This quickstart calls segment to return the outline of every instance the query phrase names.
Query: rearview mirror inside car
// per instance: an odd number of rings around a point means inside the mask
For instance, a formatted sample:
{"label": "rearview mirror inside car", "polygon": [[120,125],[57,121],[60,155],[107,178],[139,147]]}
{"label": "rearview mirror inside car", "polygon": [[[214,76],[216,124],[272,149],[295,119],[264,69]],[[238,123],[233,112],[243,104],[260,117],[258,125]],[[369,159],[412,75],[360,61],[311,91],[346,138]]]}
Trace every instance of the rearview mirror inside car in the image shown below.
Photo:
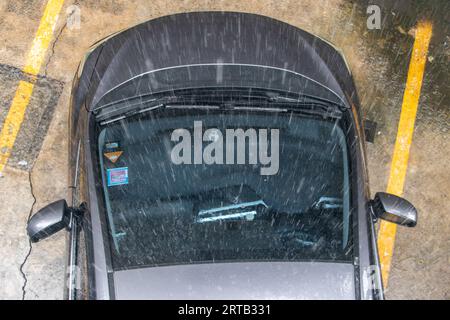
{"label": "rearview mirror inside car", "polygon": [[417,211],[415,207],[407,200],[392,194],[381,192],[376,194],[374,199],[371,203],[372,211],[376,218],[378,218],[401,225],[412,227],[416,226],[417,222]]}
{"label": "rearview mirror inside car", "polygon": [[70,220],[70,211],[65,200],[59,200],[48,205],[40,210],[34,215],[30,219],[27,226],[27,232],[31,242],[37,242],[50,236],[54,234],[64,228],[69,226]]}

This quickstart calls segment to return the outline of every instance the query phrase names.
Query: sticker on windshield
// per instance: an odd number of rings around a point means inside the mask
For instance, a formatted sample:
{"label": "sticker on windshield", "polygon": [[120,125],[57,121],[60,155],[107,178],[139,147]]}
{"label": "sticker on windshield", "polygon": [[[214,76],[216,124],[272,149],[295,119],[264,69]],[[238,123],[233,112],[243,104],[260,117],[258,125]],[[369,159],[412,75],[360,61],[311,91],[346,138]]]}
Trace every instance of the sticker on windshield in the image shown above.
{"label": "sticker on windshield", "polygon": [[128,184],[128,167],[120,167],[122,168],[117,168],[107,169],[107,187],[114,186]]}
{"label": "sticker on windshield", "polygon": [[110,142],[105,144],[105,149],[115,149],[119,148],[119,142]]}
{"label": "sticker on windshield", "polygon": [[119,158],[122,155],[123,151],[117,151],[113,152],[106,152],[105,151],[104,156],[113,163],[117,163],[116,162]]}

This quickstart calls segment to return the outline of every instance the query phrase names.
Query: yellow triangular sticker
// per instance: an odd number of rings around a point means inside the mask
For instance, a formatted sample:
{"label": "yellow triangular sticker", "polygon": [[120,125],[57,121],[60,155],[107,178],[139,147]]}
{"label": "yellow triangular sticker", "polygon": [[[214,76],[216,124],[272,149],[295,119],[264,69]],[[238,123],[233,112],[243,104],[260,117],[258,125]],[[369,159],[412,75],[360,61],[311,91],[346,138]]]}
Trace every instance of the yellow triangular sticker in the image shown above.
{"label": "yellow triangular sticker", "polygon": [[107,158],[113,163],[115,163],[119,158],[122,155],[123,151],[116,151],[114,152],[105,152],[104,155]]}

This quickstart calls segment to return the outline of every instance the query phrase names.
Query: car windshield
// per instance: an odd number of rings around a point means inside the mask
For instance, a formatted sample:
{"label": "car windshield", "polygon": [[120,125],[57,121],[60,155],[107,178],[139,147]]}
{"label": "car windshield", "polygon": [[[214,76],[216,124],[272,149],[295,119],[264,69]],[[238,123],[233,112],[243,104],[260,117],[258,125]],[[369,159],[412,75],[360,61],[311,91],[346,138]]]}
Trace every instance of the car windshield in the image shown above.
{"label": "car windshield", "polygon": [[234,261],[293,261],[350,261],[352,256],[352,241],[350,216],[349,167],[346,139],[338,119],[327,119],[290,112],[273,112],[265,110],[226,110],[210,108],[166,107],[98,126],[98,143],[99,165],[111,244],[113,266],[115,270],[162,265]]}

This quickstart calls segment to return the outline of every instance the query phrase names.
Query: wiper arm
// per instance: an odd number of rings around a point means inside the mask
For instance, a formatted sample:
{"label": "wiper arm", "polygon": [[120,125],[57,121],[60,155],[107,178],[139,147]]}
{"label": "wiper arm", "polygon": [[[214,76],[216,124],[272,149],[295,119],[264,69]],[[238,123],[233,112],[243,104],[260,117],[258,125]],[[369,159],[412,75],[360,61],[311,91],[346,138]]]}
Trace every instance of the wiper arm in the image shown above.
{"label": "wiper arm", "polygon": [[137,114],[161,108],[165,106],[166,104],[174,102],[178,100],[178,97],[174,96],[162,96],[164,97],[154,98],[144,100],[143,97],[136,97],[112,104],[101,108],[96,110],[97,112],[96,118],[102,125],[110,123],[124,119]]}
{"label": "wiper arm", "polygon": [[[152,98],[147,100],[143,100],[143,97],[134,97],[123,101],[108,105],[98,109],[96,118],[100,123],[102,125],[111,123],[117,121],[142,113],[164,107],[174,109],[180,108],[184,109],[205,108],[216,108],[218,109],[222,106],[219,104],[215,105],[211,104],[193,104],[191,99],[185,96],[179,96],[172,95],[168,96],[164,96],[157,98]],[[130,101],[136,101],[133,103]]]}
{"label": "wiper arm", "polygon": [[108,124],[124,119],[137,114],[145,112],[150,111],[164,107],[164,104],[157,104],[157,105],[144,108],[137,108],[124,113],[117,117],[116,117],[106,120],[100,122],[101,125],[105,125]]}
{"label": "wiper arm", "polygon": [[311,95],[301,94],[295,97],[291,96],[283,95],[277,92],[268,91],[265,95],[269,101],[275,102],[298,103],[302,104],[309,103],[320,103],[328,105],[332,105],[340,109],[346,107],[341,104],[335,102],[321,97]]}

